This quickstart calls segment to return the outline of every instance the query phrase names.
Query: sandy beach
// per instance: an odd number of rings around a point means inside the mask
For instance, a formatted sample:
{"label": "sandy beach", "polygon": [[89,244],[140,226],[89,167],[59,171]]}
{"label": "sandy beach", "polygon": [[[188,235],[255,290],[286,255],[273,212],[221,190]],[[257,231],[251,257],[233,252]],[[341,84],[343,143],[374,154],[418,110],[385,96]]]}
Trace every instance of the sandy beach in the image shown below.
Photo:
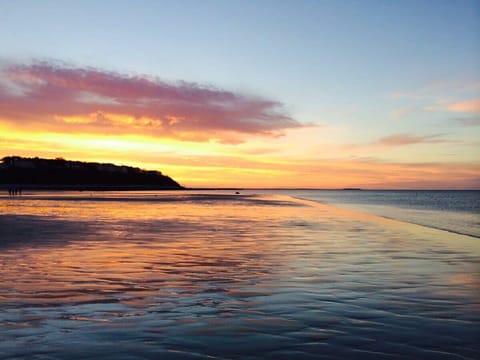
{"label": "sandy beach", "polygon": [[478,359],[480,355],[480,243],[477,239],[285,196],[236,195],[232,193],[147,193],[138,194],[54,193],[0,199],[0,358],[79,359],[93,357],[107,359],[236,359]]}

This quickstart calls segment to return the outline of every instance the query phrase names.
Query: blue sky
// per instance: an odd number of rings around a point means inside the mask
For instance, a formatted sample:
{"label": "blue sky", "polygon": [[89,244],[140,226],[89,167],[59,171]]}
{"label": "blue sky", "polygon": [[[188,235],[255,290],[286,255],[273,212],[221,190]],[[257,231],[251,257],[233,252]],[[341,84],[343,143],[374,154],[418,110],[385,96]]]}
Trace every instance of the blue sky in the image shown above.
{"label": "blue sky", "polygon": [[[165,81],[185,81],[278,101],[291,117],[303,124],[328,128],[325,134],[320,131],[318,141],[328,143],[329,136],[336,136],[340,149],[374,143],[385,137],[401,134],[445,141],[442,152],[437,149],[439,142],[425,142],[433,148],[405,148],[388,155],[373,153],[367,148],[357,153],[390,161],[440,161],[435,158],[449,154],[453,162],[473,162],[478,149],[479,115],[474,101],[480,98],[480,3],[476,1],[120,1],[4,1],[0,2],[0,42],[2,50],[0,60],[2,64],[50,61],[73,67],[91,67],[109,72],[158,78]],[[464,108],[454,105],[468,102]]]}

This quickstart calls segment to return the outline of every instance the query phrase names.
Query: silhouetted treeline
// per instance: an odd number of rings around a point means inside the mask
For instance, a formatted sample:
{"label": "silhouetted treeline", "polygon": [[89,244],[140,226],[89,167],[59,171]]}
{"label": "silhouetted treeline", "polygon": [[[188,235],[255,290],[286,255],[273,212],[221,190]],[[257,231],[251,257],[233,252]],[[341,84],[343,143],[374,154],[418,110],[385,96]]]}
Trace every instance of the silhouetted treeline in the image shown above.
{"label": "silhouetted treeline", "polygon": [[2,158],[0,165],[0,183],[5,185],[9,184],[33,186],[36,185],[57,187],[66,186],[129,187],[143,186],[147,188],[166,189],[178,189],[182,188],[176,181],[158,171],[149,171],[138,168],[126,166],[119,166],[111,164],[74,161],[70,161],[60,158],[55,159],[29,158],[14,156]]}

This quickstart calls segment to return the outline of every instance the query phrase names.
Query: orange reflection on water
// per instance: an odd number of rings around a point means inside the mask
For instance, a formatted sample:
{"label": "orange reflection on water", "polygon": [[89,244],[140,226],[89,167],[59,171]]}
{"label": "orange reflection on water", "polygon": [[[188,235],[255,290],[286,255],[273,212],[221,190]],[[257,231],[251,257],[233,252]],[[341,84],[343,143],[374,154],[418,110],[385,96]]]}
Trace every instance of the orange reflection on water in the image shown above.
{"label": "orange reflection on water", "polygon": [[[22,238],[27,246],[3,254],[4,285],[10,283],[16,290],[14,295],[8,294],[9,301],[50,304],[54,302],[76,302],[109,300],[116,301],[118,295],[130,302],[132,298],[161,295],[167,291],[189,293],[205,290],[205,286],[221,287],[223,282],[230,285],[269,276],[272,269],[272,249],[275,231],[268,226],[271,219],[288,216],[291,211],[288,207],[270,206],[261,203],[245,202],[240,198],[227,199],[224,206],[214,205],[218,198],[174,196],[159,200],[155,197],[120,201],[112,194],[111,198],[71,197],[58,199],[54,197],[26,198],[21,201],[12,201],[6,209],[10,210],[15,207],[20,217],[17,232],[10,234],[12,243]],[[47,223],[56,221],[60,223],[53,228],[48,228]],[[24,225],[36,217],[40,218],[32,224]]]}

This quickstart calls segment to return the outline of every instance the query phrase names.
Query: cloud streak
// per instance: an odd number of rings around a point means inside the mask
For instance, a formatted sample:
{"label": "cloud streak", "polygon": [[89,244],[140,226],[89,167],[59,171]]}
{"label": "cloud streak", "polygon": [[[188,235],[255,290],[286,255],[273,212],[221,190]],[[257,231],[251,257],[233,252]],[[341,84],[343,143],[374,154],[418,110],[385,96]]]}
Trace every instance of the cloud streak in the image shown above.
{"label": "cloud streak", "polygon": [[419,136],[411,134],[405,133],[395,134],[383,137],[377,140],[368,143],[362,144],[349,144],[344,146],[344,150],[366,150],[377,151],[380,149],[385,149],[394,148],[413,145],[424,144],[432,144],[451,143],[451,141],[442,138],[443,134],[436,134],[423,136]]}
{"label": "cloud streak", "polygon": [[154,136],[199,141],[215,140],[230,143],[241,142],[246,135],[278,136],[284,129],[302,127],[300,123],[288,115],[280,102],[259,97],[183,81],[172,83],[168,83],[154,77],[142,76],[132,76],[90,68],[75,68],[48,62],[37,62],[32,64],[15,64],[4,67],[0,74],[0,119],[19,126],[38,127],[46,130],[89,133],[128,134],[146,134]]}
{"label": "cloud streak", "polygon": [[473,117],[457,118],[451,120],[456,124],[459,124],[466,127],[480,126],[480,116],[471,116]]}
{"label": "cloud streak", "polygon": [[408,134],[395,134],[397,135],[392,135],[384,137],[372,143],[372,145],[378,145],[384,147],[394,147],[426,143],[432,144],[433,143],[445,143],[446,141],[439,138],[441,134],[430,135],[426,136],[419,136]]}

